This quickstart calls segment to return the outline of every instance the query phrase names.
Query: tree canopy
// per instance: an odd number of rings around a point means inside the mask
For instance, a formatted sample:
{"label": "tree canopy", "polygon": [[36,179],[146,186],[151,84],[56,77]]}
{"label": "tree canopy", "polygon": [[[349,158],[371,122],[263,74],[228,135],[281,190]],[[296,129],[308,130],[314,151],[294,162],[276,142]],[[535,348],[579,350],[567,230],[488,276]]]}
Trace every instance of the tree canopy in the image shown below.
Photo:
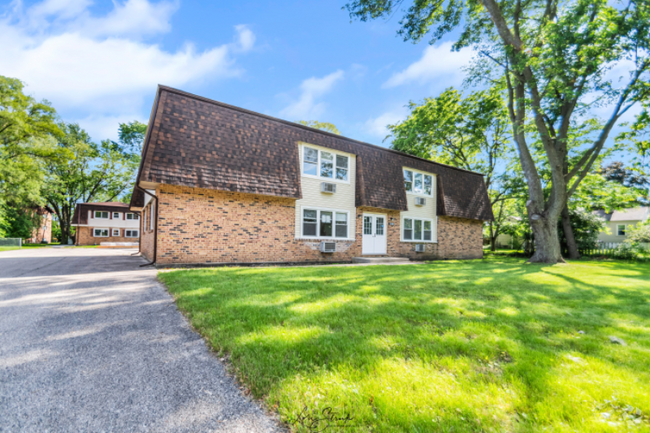
{"label": "tree canopy", "polygon": [[[644,0],[634,0],[618,3],[601,0],[562,1],[558,0],[459,0],[420,0],[411,2],[401,18],[399,34],[406,40],[416,42],[428,35],[432,43],[460,27],[460,32],[453,49],[472,46],[479,55],[471,70],[471,78],[478,82],[506,80],[506,90],[504,96],[521,167],[526,180],[529,198],[526,205],[531,226],[535,235],[536,249],[531,261],[555,263],[562,260],[556,223],[569,198],[592,169],[608,140],[610,133],[623,114],[636,104],[646,99],[650,91],[649,77],[650,59],[650,5]],[[568,140],[572,122],[583,119],[595,104],[608,110],[608,115],[591,142],[580,149],[579,156],[569,165]],[[390,0],[356,0],[345,5],[352,17],[364,21],[394,15],[404,3]],[[531,135],[541,142],[551,175],[550,188],[547,195],[530,144]],[[626,66],[629,70],[622,82],[611,72]]]}

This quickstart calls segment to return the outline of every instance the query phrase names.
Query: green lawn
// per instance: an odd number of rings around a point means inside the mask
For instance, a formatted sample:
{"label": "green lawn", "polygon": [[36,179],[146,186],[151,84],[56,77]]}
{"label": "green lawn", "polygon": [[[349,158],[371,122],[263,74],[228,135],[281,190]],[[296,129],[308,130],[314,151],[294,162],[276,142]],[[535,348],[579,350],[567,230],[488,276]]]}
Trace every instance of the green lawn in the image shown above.
{"label": "green lawn", "polygon": [[[618,262],[579,261],[568,265],[531,265],[516,259],[494,258],[482,261],[450,261],[400,266],[274,268],[229,268],[160,272],[160,276],[192,323],[221,355],[228,354],[234,373],[297,431],[304,431],[299,415],[331,407],[334,414],[354,420],[340,423],[356,428],[333,428],[326,431],[420,432],[545,431],[650,431],[650,265]],[[611,344],[609,336],[621,337],[628,345]]]}

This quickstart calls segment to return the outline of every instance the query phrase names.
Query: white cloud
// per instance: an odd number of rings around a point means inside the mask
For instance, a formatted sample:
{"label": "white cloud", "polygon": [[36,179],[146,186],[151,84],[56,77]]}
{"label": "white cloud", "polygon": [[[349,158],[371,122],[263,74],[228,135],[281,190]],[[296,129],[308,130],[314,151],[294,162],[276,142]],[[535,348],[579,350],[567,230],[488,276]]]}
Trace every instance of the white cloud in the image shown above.
{"label": "white cloud", "polygon": [[345,77],[343,70],[338,70],[322,78],[312,77],[303,81],[300,87],[301,93],[299,98],[280,112],[281,116],[299,120],[310,120],[315,119],[322,115],[325,109],[325,104],[321,102],[317,102],[316,99],[330,92],[336,83]]}
{"label": "white cloud", "polygon": [[140,111],[145,97],[152,97],[158,84],[180,87],[204,80],[217,80],[238,76],[242,72],[236,65],[234,55],[254,48],[255,34],[245,26],[235,26],[235,42],[222,44],[199,52],[189,43],[177,50],[167,50],[159,45],[145,42],[147,36],[171,30],[170,18],[177,9],[177,3],[168,1],[128,0],[122,3],[114,3],[113,10],[102,16],[91,16],[88,0],[44,0],[23,12],[19,2],[11,12],[0,18],[0,44],[2,51],[0,58],[0,70],[3,75],[18,78],[27,83],[27,92],[37,98],[50,100],[58,111],[73,111],[73,116],[95,124],[101,119],[114,120]]}
{"label": "white cloud", "polygon": [[430,46],[426,47],[422,56],[419,60],[413,63],[403,70],[392,75],[382,86],[384,88],[394,87],[409,83],[423,84],[443,76],[458,75],[459,79],[462,79],[461,68],[469,63],[472,57],[472,51],[469,49],[463,49],[458,52],[451,52],[451,42],[446,42],[436,46]]}
{"label": "white cloud", "polygon": [[245,25],[238,25],[234,27],[238,33],[237,38],[240,51],[248,51],[253,48],[256,39],[254,33]]}
{"label": "white cloud", "polygon": [[368,119],[365,123],[363,129],[369,134],[382,140],[387,137],[390,133],[386,125],[394,124],[405,119],[408,114],[408,109],[405,107],[399,107],[383,113],[377,117]]}

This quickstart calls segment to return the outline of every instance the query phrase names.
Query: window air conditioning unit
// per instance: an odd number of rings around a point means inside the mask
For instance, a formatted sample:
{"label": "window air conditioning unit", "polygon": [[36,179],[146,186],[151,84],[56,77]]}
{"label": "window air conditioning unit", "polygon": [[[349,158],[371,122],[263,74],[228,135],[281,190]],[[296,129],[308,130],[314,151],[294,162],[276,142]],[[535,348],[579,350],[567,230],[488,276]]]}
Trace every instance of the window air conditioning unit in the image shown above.
{"label": "window air conditioning unit", "polygon": [[415,252],[416,252],[420,253],[425,252],[425,244],[416,244],[415,247]]}
{"label": "window air conditioning unit", "polygon": [[415,204],[418,206],[422,206],[426,204],[426,199],[422,197],[416,197],[415,200]]}
{"label": "window air conditioning unit", "polygon": [[335,193],[336,191],[336,184],[333,183],[323,182],[321,184],[321,192],[326,193]]}
{"label": "window air conditioning unit", "polygon": [[334,242],[330,242],[323,241],[320,245],[320,252],[325,253],[334,253],[336,249],[336,243]]}

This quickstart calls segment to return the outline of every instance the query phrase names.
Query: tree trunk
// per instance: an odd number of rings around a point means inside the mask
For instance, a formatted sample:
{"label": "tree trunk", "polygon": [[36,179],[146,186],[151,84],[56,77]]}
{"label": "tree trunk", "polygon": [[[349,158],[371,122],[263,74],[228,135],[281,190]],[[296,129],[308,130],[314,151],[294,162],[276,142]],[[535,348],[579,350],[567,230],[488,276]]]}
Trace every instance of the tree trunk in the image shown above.
{"label": "tree trunk", "polygon": [[532,263],[545,263],[554,264],[559,262],[564,263],[561,253],[561,249],[558,235],[557,224],[557,217],[547,217],[539,215],[533,215],[529,218],[534,237],[535,247],[534,255],[528,260]]}
{"label": "tree trunk", "polygon": [[576,259],[580,258],[580,256],[574,236],[569,213],[568,207],[566,204],[563,209],[561,214],[562,224],[567,245],[568,254],[568,258],[572,259]]}

